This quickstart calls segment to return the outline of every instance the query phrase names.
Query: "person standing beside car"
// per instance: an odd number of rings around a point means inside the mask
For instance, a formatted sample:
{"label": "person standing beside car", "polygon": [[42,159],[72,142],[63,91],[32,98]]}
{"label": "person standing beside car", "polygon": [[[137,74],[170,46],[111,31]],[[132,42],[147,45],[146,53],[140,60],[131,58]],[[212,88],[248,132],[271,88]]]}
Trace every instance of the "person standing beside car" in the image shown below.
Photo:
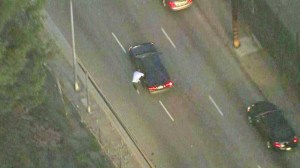
{"label": "person standing beside car", "polygon": [[139,93],[138,89],[137,88],[138,83],[139,83],[141,78],[144,77],[144,72],[143,74],[139,68],[138,70],[137,70],[133,73],[133,77],[132,82],[134,89]]}

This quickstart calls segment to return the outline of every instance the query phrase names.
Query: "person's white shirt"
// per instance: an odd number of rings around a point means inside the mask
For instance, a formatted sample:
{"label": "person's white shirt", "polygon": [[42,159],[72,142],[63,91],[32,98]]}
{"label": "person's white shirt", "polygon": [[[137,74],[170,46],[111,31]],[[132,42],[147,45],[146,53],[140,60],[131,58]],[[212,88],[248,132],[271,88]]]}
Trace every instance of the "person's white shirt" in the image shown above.
{"label": "person's white shirt", "polygon": [[133,83],[137,83],[141,80],[139,79],[144,76],[144,73],[143,73],[139,71],[135,71],[133,74],[133,78],[132,81]]}

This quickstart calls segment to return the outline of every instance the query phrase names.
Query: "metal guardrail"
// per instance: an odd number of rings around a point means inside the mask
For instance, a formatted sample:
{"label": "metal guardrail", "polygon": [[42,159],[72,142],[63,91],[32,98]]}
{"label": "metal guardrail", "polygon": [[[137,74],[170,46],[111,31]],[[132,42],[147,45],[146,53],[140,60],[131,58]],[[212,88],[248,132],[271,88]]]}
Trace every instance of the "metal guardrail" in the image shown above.
{"label": "metal guardrail", "polygon": [[[114,110],[112,106],[104,95],[101,90],[97,85],[97,84],[89,72],[85,67],[81,60],[77,57],[77,62],[82,71],[88,76],[88,79],[89,81],[100,96],[103,100],[119,124],[128,136],[131,141],[133,142],[134,146],[138,151],[142,157],[144,159],[147,166],[148,167],[153,168],[155,167],[152,163],[146,156],[142,150],[138,145],[133,136],[130,132],[122,122],[118,115]],[[146,165],[144,164],[143,164],[144,166]]]}

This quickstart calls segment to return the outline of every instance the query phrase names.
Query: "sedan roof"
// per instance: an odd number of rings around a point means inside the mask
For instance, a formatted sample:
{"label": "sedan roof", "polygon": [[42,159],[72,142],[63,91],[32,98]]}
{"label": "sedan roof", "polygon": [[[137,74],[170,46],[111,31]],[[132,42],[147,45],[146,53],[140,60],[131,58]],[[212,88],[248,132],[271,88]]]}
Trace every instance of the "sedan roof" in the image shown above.
{"label": "sedan roof", "polygon": [[152,52],[150,53],[146,53],[142,55],[137,56],[136,58],[140,60],[142,64],[144,73],[145,73],[145,77],[149,86],[156,86],[161,85],[167,83],[170,79],[167,71],[164,66],[163,66],[159,57],[162,54],[158,52]]}

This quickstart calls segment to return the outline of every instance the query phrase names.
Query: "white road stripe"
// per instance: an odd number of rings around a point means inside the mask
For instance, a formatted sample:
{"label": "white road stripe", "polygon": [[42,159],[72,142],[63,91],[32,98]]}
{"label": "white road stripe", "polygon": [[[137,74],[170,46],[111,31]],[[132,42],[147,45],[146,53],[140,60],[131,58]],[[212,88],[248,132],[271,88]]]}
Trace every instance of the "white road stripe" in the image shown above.
{"label": "white road stripe", "polygon": [[173,47],[176,48],[175,44],[173,42],[164,29],[161,27],[161,29],[164,34],[167,38]]}
{"label": "white road stripe", "polygon": [[214,105],[219,113],[223,116],[223,114],[219,107],[218,106],[215,102],[213,98],[209,95],[209,98],[210,100]]}
{"label": "white road stripe", "polygon": [[259,165],[256,166],[259,168],[261,168],[261,166]]}
{"label": "white road stripe", "polygon": [[126,54],[126,51],[116,36],[112,31],[112,34],[115,39],[119,45],[122,49],[125,54]]}
{"label": "white road stripe", "polygon": [[160,105],[164,108],[165,111],[171,119],[173,121],[174,121],[173,117],[172,117],[166,108],[160,100],[159,101]]}

